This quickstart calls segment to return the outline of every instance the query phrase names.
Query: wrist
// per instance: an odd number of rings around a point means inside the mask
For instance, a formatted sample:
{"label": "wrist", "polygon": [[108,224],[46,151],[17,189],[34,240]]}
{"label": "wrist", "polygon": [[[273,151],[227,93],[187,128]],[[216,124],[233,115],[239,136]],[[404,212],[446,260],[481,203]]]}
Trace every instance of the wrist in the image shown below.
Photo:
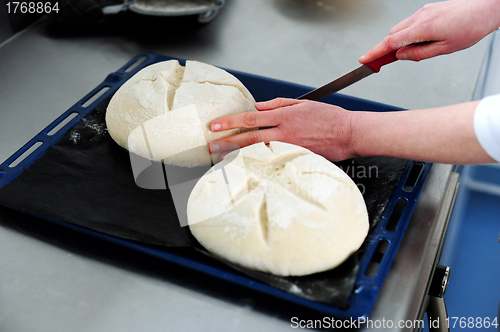
{"label": "wrist", "polygon": [[347,149],[353,158],[358,157],[363,157],[368,156],[366,152],[365,142],[365,138],[367,133],[361,128],[362,124],[367,112],[359,111],[351,111],[349,117],[350,138]]}
{"label": "wrist", "polygon": [[332,161],[339,161],[351,158],[358,157],[355,153],[354,146],[355,145],[353,131],[353,120],[355,112],[343,109],[332,105],[328,106],[333,108],[325,113],[323,115],[319,121],[324,121],[322,125],[318,128],[321,132],[312,134],[312,140],[315,144],[309,145],[310,150],[323,156]]}
{"label": "wrist", "polygon": [[392,156],[398,148],[399,142],[390,139],[390,136],[398,137],[399,132],[398,127],[402,127],[397,112],[384,112],[362,111],[354,111],[351,117],[351,136],[350,149],[353,156],[358,157],[383,156]]}

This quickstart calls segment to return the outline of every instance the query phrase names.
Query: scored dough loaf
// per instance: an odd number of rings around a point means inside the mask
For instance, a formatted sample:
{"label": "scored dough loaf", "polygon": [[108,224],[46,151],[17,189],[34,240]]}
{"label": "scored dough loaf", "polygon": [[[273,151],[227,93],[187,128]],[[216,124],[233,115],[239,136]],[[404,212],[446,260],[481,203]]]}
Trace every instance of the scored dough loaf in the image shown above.
{"label": "scored dough loaf", "polygon": [[121,146],[136,154],[149,159],[179,166],[194,167],[211,164],[211,157],[207,149],[208,142],[239,133],[242,129],[237,129],[220,132],[213,132],[208,128],[211,122],[222,117],[248,111],[255,111],[254,105],[255,100],[245,86],[235,77],[222,69],[203,63],[188,60],[185,67],[181,66],[177,60],[169,60],[145,67],[123,84],[111,99],[106,112],[106,124],[111,137]]}
{"label": "scored dough loaf", "polygon": [[204,248],[216,255],[242,266],[283,276],[298,276],[311,274],[334,268],[343,262],[362,245],[369,228],[367,209],[363,198],[355,183],[338,167],[324,158],[302,147],[280,142],[270,142],[269,148],[262,142],[232,152],[210,170],[197,182],[188,200],[187,215],[191,232]]}

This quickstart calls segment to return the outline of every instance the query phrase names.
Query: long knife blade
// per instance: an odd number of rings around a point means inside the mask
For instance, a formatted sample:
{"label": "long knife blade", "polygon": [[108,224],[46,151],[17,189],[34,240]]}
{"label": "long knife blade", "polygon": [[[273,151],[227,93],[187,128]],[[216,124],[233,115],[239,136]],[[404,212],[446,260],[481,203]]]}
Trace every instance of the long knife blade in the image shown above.
{"label": "long knife blade", "polygon": [[358,68],[331,82],[299,97],[296,99],[320,100],[346,87],[351,85],[368,76],[376,72],[366,65],[363,65]]}
{"label": "long knife blade", "polygon": [[364,65],[325,85],[309,92],[297,98],[297,99],[320,100],[346,87],[351,85],[368,76],[379,71],[382,66],[399,60],[395,56],[395,51],[374,61]]}

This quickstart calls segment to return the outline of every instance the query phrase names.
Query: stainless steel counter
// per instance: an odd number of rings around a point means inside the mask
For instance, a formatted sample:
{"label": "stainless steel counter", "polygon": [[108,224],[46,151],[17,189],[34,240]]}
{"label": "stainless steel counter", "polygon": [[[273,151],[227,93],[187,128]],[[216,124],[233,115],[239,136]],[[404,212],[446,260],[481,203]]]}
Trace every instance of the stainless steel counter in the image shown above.
{"label": "stainless steel counter", "polygon": [[[152,52],[210,63],[227,68],[312,86],[319,86],[358,66],[357,58],[381,40],[391,27],[424,5],[425,1],[299,0],[230,0],[215,21],[199,29],[152,31],[144,27],[124,33],[114,30],[80,32],[54,31],[41,24],[16,35],[0,45],[0,162],[4,160],[64,111],[135,55],[144,52]],[[2,331],[189,331],[193,330],[220,331],[291,330],[290,317],[319,318],[316,314],[182,268],[133,253],[56,227],[25,220],[10,222],[0,219],[0,326]],[[456,181],[448,165],[434,165],[416,210],[371,318],[415,319],[418,315],[444,226],[440,204],[448,199]],[[407,108],[423,108],[467,101],[471,99],[478,74],[490,39],[488,38],[468,50],[419,63],[398,62],[384,68],[380,72],[344,90],[345,94]]]}

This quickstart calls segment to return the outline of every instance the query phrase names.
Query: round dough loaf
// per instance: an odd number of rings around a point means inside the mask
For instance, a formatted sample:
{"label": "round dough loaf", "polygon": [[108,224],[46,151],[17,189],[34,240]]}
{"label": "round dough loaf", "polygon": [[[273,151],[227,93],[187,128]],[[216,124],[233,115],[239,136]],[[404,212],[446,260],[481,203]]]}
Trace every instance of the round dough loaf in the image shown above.
{"label": "round dough loaf", "polygon": [[186,61],[186,67],[181,66],[177,59],[153,64],[141,70],[121,86],[112,98],[107,108],[106,119],[107,128],[112,138],[121,146],[132,152],[148,159],[178,166],[195,167],[211,164],[211,157],[207,149],[207,143],[243,131],[238,129],[214,133],[208,128],[211,122],[222,117],[248,111],[255,111],[254,105],[255,100],[243,84],[235,77],[222,69],[206,64],[194,61]]}
{"label": "round dough loaf", "polygon": [[270,142],[269,147],[262,143],[252,145],[228,154],[223,161],[213,167],[197,182],[188,200],[187,214],[190,230],[203,247],[214,254],[245,267],[283,276],[300,276],[324,271],[338,266],[362,245],[369,228],[367,209],[363,198],[355,183],[338,167],[324,158],[302,147],[280,142]]}

